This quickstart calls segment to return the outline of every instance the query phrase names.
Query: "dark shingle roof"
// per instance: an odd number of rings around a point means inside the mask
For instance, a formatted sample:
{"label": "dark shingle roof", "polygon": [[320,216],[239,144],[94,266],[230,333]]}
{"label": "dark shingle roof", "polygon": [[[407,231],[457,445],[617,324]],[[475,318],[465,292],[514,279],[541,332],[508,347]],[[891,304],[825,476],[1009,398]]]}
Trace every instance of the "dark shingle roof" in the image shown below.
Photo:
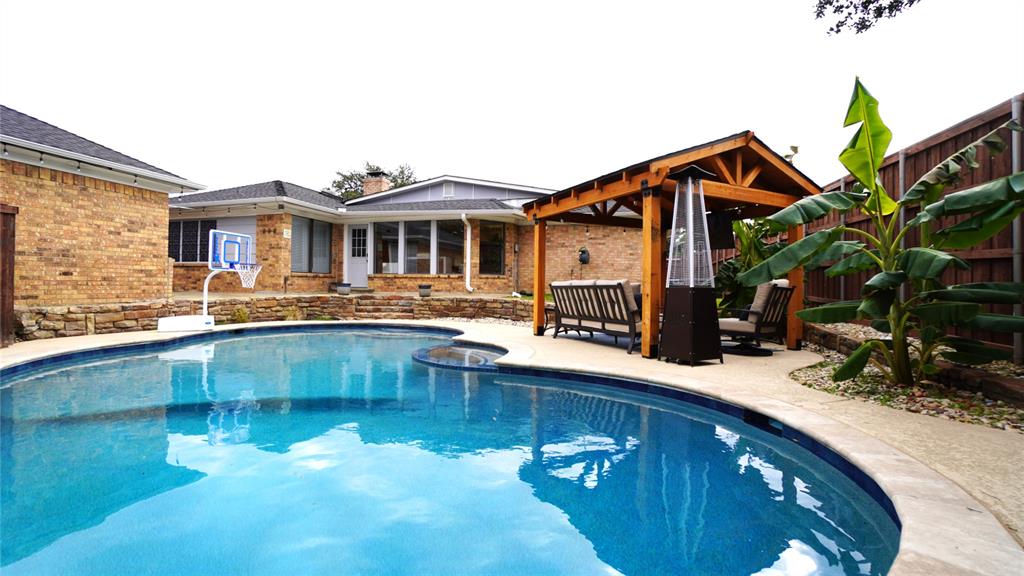
{"label": "dark shingle roof", "polygon": [[208,202],[233,201],[243,202],[249,200],[272,198],[282,196],[330,209],[336,209],[344,205],[340,199],[330,194],[314,190],[279,180],[180,196],[170,199],[170,205],[185,205],[202,204]]}
{"label": "dark shingle roof", "polygon": [[39,144],[120,164],[150,171],[177,178],[181,177],[101,145],[8,107],[0,105],[0,134]]}
{"label": "dark shingle roof", "polygon": [[346,207],[346,212],[404,211],[463,211],[486,210],[513,210],[513,207],[499,200],[493,199],[456,199],[454,200],[441,200],[363,205],[350,205]]}

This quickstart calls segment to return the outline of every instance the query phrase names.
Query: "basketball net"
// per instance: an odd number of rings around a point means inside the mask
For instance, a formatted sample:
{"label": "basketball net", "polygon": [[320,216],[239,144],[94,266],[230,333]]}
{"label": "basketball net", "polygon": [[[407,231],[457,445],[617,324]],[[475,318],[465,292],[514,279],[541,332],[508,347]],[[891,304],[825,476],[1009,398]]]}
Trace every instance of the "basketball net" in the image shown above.
{"label": "basketball net", "polygon": [[243,287],[250,289],[254,287],[257,278],[262,268],[262,266],[258,264],[246,264],[238,263],[233,268],[239,277]]}

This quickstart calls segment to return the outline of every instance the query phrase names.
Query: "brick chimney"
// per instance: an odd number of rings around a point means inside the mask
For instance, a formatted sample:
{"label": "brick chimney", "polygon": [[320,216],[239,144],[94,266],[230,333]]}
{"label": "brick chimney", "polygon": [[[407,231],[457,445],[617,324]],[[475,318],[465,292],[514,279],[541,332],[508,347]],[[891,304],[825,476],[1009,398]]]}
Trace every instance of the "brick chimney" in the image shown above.
{"label": "brick chimney", "polygon": [[384,171],[369,171],[363,179],[363,196],[385,191],[392,188],[392,184],[388,179]]}

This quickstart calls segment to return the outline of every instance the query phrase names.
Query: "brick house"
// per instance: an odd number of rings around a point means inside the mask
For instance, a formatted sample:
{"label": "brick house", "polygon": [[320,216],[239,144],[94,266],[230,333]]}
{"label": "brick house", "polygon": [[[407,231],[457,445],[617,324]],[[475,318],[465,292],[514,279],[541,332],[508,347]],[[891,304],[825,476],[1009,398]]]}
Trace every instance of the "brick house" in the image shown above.
{"label": "brick house", "polygon": [[5,106],[0,106],[0,203],[19,208],[16,218],[14,303],[18,306],[74,305],[162,299],[171,296],[169,277],[171,268],[163,248],[167,242],[168,219],[167,208],[168,194],[201,190],[203,186]]}
{"label": "brick house", "polygon": [[[257,261],[263,265],[256,291],[321,292],[337,281],[382,292],[411,292],[420,284],[431,284],[436,292],[506,293],[529,290],[532,282],[532,227],[520,210],[523,203],[549,195],[553,190],[447,175],[393,189],[382,173],[372,173],[365,179],[363,196],[343,204],[338,196],[279,181],[184,195],[171,199],[168,255],[174,259],[174,290],[201,290],[206,273],[206,233],[212,227],[254,235]],[[549,230],[549,278],[639,278],[639,241],[638,229],[554,223]],[[242,291],[235,275],[219,275],[211,282],[211,291]],[[588,248],[592,264],[581,265],[577,256],[580,248]]]}

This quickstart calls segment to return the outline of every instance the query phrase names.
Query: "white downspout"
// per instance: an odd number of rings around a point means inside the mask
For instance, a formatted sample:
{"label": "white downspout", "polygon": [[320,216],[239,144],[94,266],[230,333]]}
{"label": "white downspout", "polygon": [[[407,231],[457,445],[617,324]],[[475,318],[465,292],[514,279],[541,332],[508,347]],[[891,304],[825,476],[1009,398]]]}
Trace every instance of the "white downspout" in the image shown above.
{"label": "white downspout", "polygon": [[461,213],[461,218],[464,224],[465,230],[464,272],[465,282],[465,287],[468,292],[472,293],[474,289],[471,284],[471,240],[472,236],[470,223],[465,213]]}

